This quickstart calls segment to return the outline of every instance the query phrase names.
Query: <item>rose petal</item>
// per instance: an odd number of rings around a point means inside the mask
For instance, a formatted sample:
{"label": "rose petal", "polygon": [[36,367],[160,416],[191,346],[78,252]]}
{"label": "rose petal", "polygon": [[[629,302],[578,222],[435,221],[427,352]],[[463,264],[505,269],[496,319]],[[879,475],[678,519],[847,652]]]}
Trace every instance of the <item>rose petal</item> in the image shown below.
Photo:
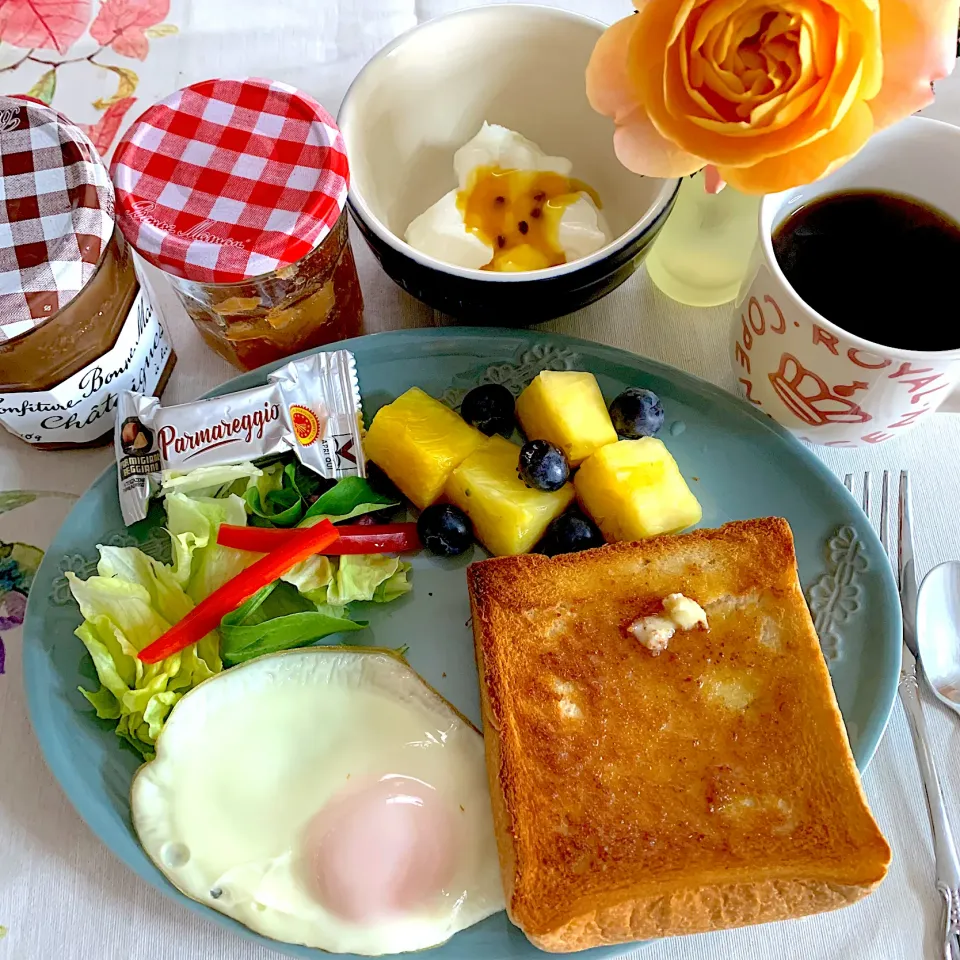
{"label": "rose petal", "polygon": [[594,49],[586,74],[588,99],[595,110],[614,118],[617,128],[614,137],[614,148],[620,162],[635,173],[653,177],[672,178],[695,172],[703,166],[703,161],[691,155],[660,135],[651,123],[637,95],[636,85],[628,69],[631,44],[642,27],[643,14],[620,20],[604,32]]}
{"label": "rose petal", "polygon": [[832,129],[847,113],[861,90],[865,68],[865,50],[863,37],[849,29],[842,20],[837,51],[838,64],[828,81],[822,97],[812,116],[821,129]]}
{"label": "rose petal", "polygon": [[743,193],[754,194],[774,193],[813,182],[826,174],[857,153],[865,144],[874,131],[873,115],[865,103],[857,101],[833,130],[812,142],[779,156],[764,160],[750,167],[737,167],[719,166],[719,174],[733,187]]}
{"label": "rose petal", "polygon": [[875,96],[880,87],[886,66],[884,57],[881,53],[881,11],[888,0],[846,0],[828,0],[830,6],[835,9],[849,26],[851,33],[859,37],[862,45],[863,73],[859,95],[863,99],[869,99]]}
{"label": "rose petal", "polygon": [[812,62],[811,67],[819,77],[826,77],[832,72],[835,66],[837,27],[838,29],[838,15],[832,7],[829,11],[829,16],[816,18],[811,15],[805,15],[810,12],[806,10],[803,19],[803,31],[809,36],[811,47]]}
{"label": "rose petal", "polygon": [[883,0],[880,9],[880,21],[883,56],[883,78],[879,93],[869,102],[877,129],[881,129],[928,105],[934,100],[930,84],[949,75],[956,60],[956,33],[959,16],[957,0]]}
{"label": "rose petal", "polygon": [[713,164],[704,167],[704,183],[706,192],[713,195],[718,194],[725,187],[726,183],[719,171]]}
{"label": "rose petal", "polygon": [[[696,60],[692,65],[687,55],[687,51],[689,44],[689,35],[692,31],[688,28],[682,35],[682,41],[678,46],[678,63],[685,92],[694,102],[702,113],[719,122],[725,122],[725,118],[710,99],[711,89],[704,84],[704,78]],[[712,98],[718,103],[726,107],[731,104],[731,99],[724,90]]]}
{"label": "rose petal", "polygon": [[[748,193],[767,192],[815,180],[858,151],[874,129],[873,114],[863,101],[875,98],[878,114],[885,105],[880,85],[886,65],[881,56],[881,0],[637,0],[639,14],[612,27],[605,43],[598,43],[588,74],[588,91],[592,105],[616,119],[615,149],[620,160],[633,171],[663,177],[692,172],[708,162],[720,166],[705,178],[707,189],[716,190],[724,180]],[[893,19],[908,20],[912,4],[941,12],[945,3],[956,7],[958,0],[882,0],[897,5]],[[888,17],[884,11],[883,34],[888,35]]]}
{"label": "rose petal", "polygon": [[850,109],[861,86],[864,64],[863,38],[853,32],[841,18],[838,39],[837,65],[832,75],[818,84],[816,100],[811,104],[809,95],[801,102],[808,107],[798,117],[785,96],[781,109],[786,111],[783,124],[778,122],[778,110],[758,123],[719,121],[706,115],[685,87],[677,44],[668,50],[662,98],[650,88],[648,79],[643,94],[651,120],[663,136],[674,141],[685,150],[720,166],[752,167],[763,160],[786,154],[821,137],[839,123]]}
{"label": "rose petal", "polygon": [[626,121],[618,125],[614,138],[614,149],[619,160],[628,170],[647,176],[663,178],[683,177],[697,171],[705,164],[702,159],[690,154],[660,135],[642,108],[637,108]]}
{"label": "rose petal", "polygon": [[586,90],[588,99],[593,109],[602,114],[611,117],[618,123],[635,109],[639,102],[632,79],[628,70],[628,56],[631,41],[642,20],[640,16],[631,15],[609,27],[601,36],[593,51],[586,70]]}

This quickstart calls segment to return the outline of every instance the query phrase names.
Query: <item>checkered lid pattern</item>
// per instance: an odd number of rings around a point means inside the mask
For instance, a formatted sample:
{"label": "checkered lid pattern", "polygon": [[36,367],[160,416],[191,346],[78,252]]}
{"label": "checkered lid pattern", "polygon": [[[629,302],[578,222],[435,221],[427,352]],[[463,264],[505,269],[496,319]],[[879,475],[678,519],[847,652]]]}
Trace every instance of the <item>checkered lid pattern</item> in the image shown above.
{"label": "checkered lid pattern", "polygon": [[0,96],[0,343],[29,332],[71,301],[91,277],[114,230],[114,193],[107,169],[89,139],[75,126],[48,106],[21,98]]}
{"label": "checkered lid pattern", "polygon": [[239,282],[293,264],[324,241],[345,206],[349,180],[344,141],[333,119],[315,100],[287,84],[254,78],[241,80],[211,80],[188,86],[148,109],[131,127],[115,150],[111,171],[117,191],[117,216],[121,231],[142,256],[166,272],[191,281],[211,283]]}

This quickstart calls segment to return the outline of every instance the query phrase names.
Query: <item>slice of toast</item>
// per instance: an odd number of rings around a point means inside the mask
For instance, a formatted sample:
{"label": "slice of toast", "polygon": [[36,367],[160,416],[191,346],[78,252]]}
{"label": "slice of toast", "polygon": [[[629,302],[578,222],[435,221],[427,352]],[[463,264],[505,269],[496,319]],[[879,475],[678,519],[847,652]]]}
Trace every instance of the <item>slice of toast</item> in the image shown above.
{"label": "slice of toast", "polygon": [[[622,543],[550,559],[535,554],[476,562],[468,570],[490,787],[509,917],[537,947],[552,952],[799,917],[851,904],[872,890],[886,874],[891,852],[869,811],[798,576],[791,531],[783,519],[761,519],[636,543]],[[695,600],[706,610],[708,626],[677,631],[659,656],[640,643],[629,628],[637,619],[663,613],[663,598],[676,592]]]}

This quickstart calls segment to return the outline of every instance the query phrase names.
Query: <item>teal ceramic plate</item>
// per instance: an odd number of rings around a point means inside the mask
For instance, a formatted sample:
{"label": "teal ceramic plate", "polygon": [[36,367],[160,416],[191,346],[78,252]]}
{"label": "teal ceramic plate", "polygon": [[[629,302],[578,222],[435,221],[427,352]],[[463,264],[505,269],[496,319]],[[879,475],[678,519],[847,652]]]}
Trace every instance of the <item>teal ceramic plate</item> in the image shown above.
{"label": "teal ceramic plate", "polygon": [[[380,334],[344,344],[356,354],[366,418],[414,384],[456,406],[465,391],[481,382],[501,382],[516,393],[542,369],[582,369],[594,372],[608,401],[628,385],[646,385],[662,397],[667,417],[662,435],[704,507],[703,525],[713,527],[730,520],[775,515],[786,517],[793,527],[801,575],[824,647],[856,760],[862,770],[877,746],[893,702],[900,661],[900,611],[892,575],[878,540],[855,502],[825,466],[774,422],[726,392],[679,371],[627,353],[588,342],[526,331],[427,330]],[[81,620],[62,576],[67,569],[87,577],[94,569],[97,543],[138,544],[159,557],[166,548],[164,532],[142,524],[126,531],[119,510],[114,467],[100,477],[70,513],[43,560],[30,593],[24,637],[25,683],[32,722],[49,766],[82,817],[123,862],[165,894],[245,936],[263,941],[235,922],[180,895],[141,851],[131,828],[128,792],[139,759],[116,738],[109,724],[98,722],[76,688],[94,678],[93,666],[73,632]],[[422,555],[414,558],[413,595],[369,612],[372,645],[397,646],[408,643],[410,664],[478,725],[480,714],[464,567],[480,555],[477,550],[451,563]],[[460,934],[430,953],[433,960],[509,960],[540,955],[501,913]],[[230,392],[262,384],[268,371],[264,368],[237,378],[216,392]],[[272,947],[294,957],[320,959],[321,952],[269,941]],[[591,957],[620,955],[627,947],[590,950]]]}

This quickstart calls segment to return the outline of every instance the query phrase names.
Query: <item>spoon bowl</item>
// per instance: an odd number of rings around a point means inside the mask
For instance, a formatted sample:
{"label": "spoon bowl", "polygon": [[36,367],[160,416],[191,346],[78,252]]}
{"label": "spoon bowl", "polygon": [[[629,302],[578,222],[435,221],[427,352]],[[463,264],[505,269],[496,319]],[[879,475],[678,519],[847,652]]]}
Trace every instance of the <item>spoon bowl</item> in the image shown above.
{"label": "spoon bowl", "polygon": [[917,619],[918,648],[923,668],[934,694],[948,707],[960,714],[960,561],[948,561],[932,569],[925,577],[919,593]]}

